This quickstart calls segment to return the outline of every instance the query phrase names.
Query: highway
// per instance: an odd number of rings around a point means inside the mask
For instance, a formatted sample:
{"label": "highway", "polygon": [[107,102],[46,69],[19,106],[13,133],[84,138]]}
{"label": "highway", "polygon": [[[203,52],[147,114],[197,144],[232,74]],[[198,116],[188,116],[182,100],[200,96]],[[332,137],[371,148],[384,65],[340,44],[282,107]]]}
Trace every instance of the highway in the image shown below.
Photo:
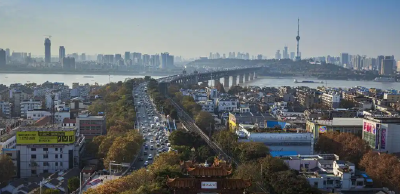
{"label": "highway", "polygon": [[[134,89],[133,93],[134,97],[134,103],[136,111],[136,119],[135,128],[138,129],[145,139],[145,141],[142,147],[139,159],[135,163],[132,170],[136,170],[146,166],[152,163],[159,153],[168,151],[167,143],[166,141],[168,138],[166,133],[164,129],[163,121],[161,115],[157,111],[154,105],[147,94],[146,89],[147,83],[143,83]],[[156,118],[156,117],[158,118],[158,123]]]}

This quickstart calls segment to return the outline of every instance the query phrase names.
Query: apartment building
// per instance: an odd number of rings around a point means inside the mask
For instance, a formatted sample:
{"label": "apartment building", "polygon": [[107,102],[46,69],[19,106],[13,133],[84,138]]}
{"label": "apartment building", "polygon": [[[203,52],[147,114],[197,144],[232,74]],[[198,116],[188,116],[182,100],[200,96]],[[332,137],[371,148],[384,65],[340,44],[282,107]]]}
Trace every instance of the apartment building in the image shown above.
{"label": "apartment building", "polygon": [[321,99],[322,103],[325,107],[332,108],[338,108],[340,104],[340,98],[341,100],[340,94],[331,92],[329,93],[324,93],[321,95]]}
{"label": "apartment building", "polygon": [[320,97],[319,99],[320,94],[317,90],[306,87],[298,87],[296,91],[297,99],[300,104],[306,108],[312,108],[315,104],[319,104],[320,102]]}
{"label": "apartment building", "polygon": [[223,98],[218,98],[216,104],[218,112],[231,111],[233,111],[237,109],[239,104],[239,102],[238,98],[232,97],[225,97]]}
{"label": "apartment building", "polygon": [[392,153],[400,153],[400,117],[384,116],[366,116],[363,120],[363,125],[362,138],[369,143],[370,147],[378,151]]}
{"label": "apartment building", "polygon": [[201,105],[202,109],[202,110],[207,112],[214,113],[214,102],[212,100],[208,100],[206,101],[201,101],[195,102],[200,105]]}
{"label": "apartment building", "polygon": [[76,117],[76,124],[78,131],[78,133],[83,135],[87,138],[86,139],[90,140],[97,136],[104,135],[107,133],[106,128],[106,117],[104,116],[95,116],[89,115],[88,111],[84,111],[84,112],[79,113],[78,117]]}
{"label": "apartment building", "polygon": [[31,99],[29,100],[25,100],[20,103],[21,117],[26,118],[27,116],[27,112],[30,111],[37,109],[41,109],[42,107],[42,102],[39,100],[35,100]]}
{"label": "apartment building", "polygon": [[12,104],[8,102],[0,102],[0,110],[1,112],[0,117],[7,118],[11,118],[11,108]]}

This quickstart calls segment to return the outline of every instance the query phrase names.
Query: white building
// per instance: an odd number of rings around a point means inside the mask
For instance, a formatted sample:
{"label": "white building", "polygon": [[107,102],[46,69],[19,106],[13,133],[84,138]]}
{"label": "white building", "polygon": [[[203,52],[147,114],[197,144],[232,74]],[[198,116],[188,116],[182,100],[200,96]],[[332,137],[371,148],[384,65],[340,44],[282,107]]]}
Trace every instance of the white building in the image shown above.
{"label": "white building", "polygon": [[323,93],[323,95],[321,97],[322,103],[326,106],[330,108],[338,108],[340,103],[340,99],[341,99],[340,95],[336,93]]}
{"label": "white building", "polygon": [[11,130],[10,132],[6,132],[6,129],[2,128],[4,129],[0,129],[0,150],[4,148],[7,149],[14,149],[16,146],[16,142],[15,133],[16,135],[15,131]]}
{"label": "white building", "polygon": [[40,109],[42,108],[42,102],[39,100],[35,100],[31,99],[29,100],[25,100],[19,104],[22,104],[20,105],[21,109],[21,117],[26,117],[27,115],[27,111],[31,110]]}
{"label": "white building", "polygon": [[235,110],[237,109],[239,104],[239,100],[236,98],[218,98],[217,101],[217,108],[218,112],[231,111]]}
{"label": "white building", "polygon": [[400,119],[399,117],[371,116],[366,116],[363,121],[363,125],[362,138],[369,143],[372,148],[378,151],[392,153],[400,153]]}
{"label": "white building", "polygon": [[302,175],[306,177],[310,184],[310,185],[315,187],[321,190],[328,191],[332,192],[332,189],[336,191],[346,191],[350,190],[356,192],[359,188],[361,192],[364,187],[369,187],[373,186],[373,180],[366,174],[362,172],[356,172],[355,165],[352,163],[340,160],[338,155],[333,154],[322,154],[318,155],[295,155],[285,156],[281,157],[288,166],[292,169],[299,171]]}
{"label": "white building", "polygon": [[251,132],[247,129],[245,127],[241,127],[238,133],[240,138],[239,137],[239,142],[259,142],[263,143],[268,146],[271,151],[294,151],[300,154],[313,154],[314,146],[314,139],[312,133],[263,133]]}
{"label": "white building", "polygon": [[2,116],[6,118],[10,118],[11,116],[11,103],[7,102],[0,102],[0,109]]}
{"label": "white building", "polygon": [[202,110],[208,112],[213,113],[214,111],[214,102],[212,100],[208,100],[206,101],[201,101],[195,102],[198,104],[202,106]]}
{"label": "white building", "polygon": [[[40,109],[36,110],[31,110],[27,111],[27,119],[31,119],[35,121],[36,121],[42,118],[43,117],[47,116],[51,116],[51,112],[46,110]],[[70,118],[70,112],[68,111],[58,111],[54,113],[55,121],[56,124],[61,124],[65,118]]]}
{"label": "white building", "polygon": [[[55,127],[37,128],[33,127],[31,128],[24,128],[17,132],[17,142],[16,149],[19,150],[20,156],[19,169],[21,178],[27,177],[36,176],[42,173],[54,173],[58,171],[71,169],[71,168],[79,166],[79,156],[84,152],[85,136],[76,136],[76,128],[59,128]],[[24,140],[28,135],[35,140]]]}

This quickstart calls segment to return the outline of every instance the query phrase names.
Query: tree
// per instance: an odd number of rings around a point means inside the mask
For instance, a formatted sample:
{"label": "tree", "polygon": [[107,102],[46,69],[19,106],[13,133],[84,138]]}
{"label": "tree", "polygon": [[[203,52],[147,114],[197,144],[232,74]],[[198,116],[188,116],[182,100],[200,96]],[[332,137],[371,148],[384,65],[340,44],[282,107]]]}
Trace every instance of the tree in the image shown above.
{"label": "tree", "polygon": [[60,190],[56,189],[46,189],[42,192],[45,194],[60,194]]}
{"label": "tree", "polygon": [[115,161],[118,163],[129,161],[129,162],[132,161],[140,148],[143,142],[143,140],[142,136],[135,131],[131,130],[122,136],[116,137],[113,142],[107,153],[104,163],[105,166],[109,166],[108,165],[110,161]]}
{"label": "tree", "polygon": [[214,117],[208,112],[202,111],[201,110],[197,116],[196,115],[195,121],[196,125],[201,129],[204,131],[206,131],[206,129],[211,130],[215,123]]}
{"label": "tree", "polygon": [[69,179],[68,180],[68,190],[71,192],[75,191],[79,188],[80,184],[80,181],[78,177],[73,177]]}
{"label": "tree", "polygon": [[274,193],[289,194],[295,193],[298,194],[317,194],[321,193],[318,189],[311,187],[311,186],[304,176],[300,176],[295,173],[294,171],[290,170],[285,170],[287,171],[282,171],[275,173],[270,177],[271,181],[270,181],[272,188],[273,186]]}
{"label": "tree", "polygon": [[196,157],[198,161],[205,162],[211,155],[212,157],[212,153],[208,146],[202,146],[197,149],[196,150]]}
{"label": "tree", "polygon": [[15,169],[16,169],[13,162],[9,156],[5,155],[1,156],[0,157],[0,186],[5,186],[15,175]]}
{"label": "tree", "polygon": [[172,145],[183,146],[187,146],[193,148],[191,147],[197,148],[203,145],[205,145],[205,143],[200,137],[200,136],[192,132],[189,132],[182,129],[179,129],[172,132],[169,137],[169,140]]}
{"label": "tree", "polygon": [[236,150],[238,137],[237,136],[237,135],[233,133],[228,130],[221,130],[213,135],[212,137],[220,146],[227,154],[232,154]]}
{"label": "tree", "polygon": [[241,162],[245,162],[253,160],[257,160],[258,158],[262,158],[267,156],[269,153],[269,149],[265,144],[257,142],[247,142],[245,143],[239,143],[238,146],[238,150],[237,148],[238,154],[237,152],[238,157]]}
{"label": "tree", "polygon": [[340,108],[354,108],[356,105],[354,102],[344,99],[341,99],[339,105]]}

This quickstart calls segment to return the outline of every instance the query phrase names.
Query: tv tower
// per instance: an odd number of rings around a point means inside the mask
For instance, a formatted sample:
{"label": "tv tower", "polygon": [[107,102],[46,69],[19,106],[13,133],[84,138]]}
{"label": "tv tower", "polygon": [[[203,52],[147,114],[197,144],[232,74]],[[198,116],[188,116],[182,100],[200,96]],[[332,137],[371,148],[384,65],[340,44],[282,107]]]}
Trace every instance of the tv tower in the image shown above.
{"label": "tv tower", "polygon": [[296,37],[297,43],[297,50],[296,61],[301,61],[301,59],[299,51],[299,42],[300,38],[299,33],[299,17],[298,20],[298,32]]}

